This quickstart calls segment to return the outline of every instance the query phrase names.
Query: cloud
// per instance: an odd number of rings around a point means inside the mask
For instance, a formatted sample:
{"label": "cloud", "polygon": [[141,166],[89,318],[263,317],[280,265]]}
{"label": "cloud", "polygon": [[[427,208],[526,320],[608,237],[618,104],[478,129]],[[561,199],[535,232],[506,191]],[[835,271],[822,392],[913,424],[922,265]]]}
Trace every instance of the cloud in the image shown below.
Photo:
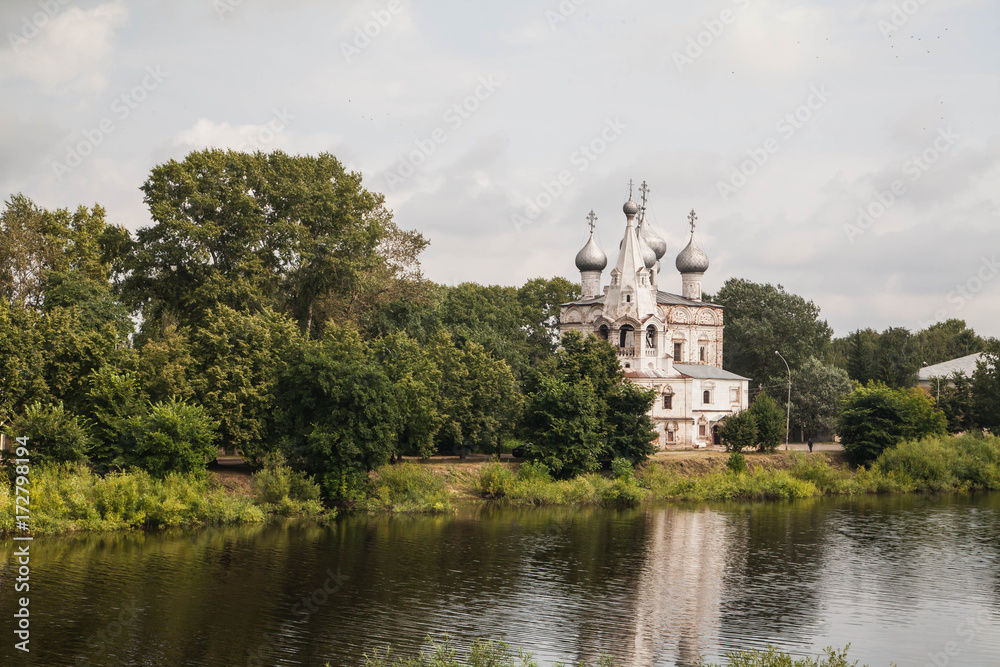
{"label": "cloud", "polygon": [[106,87],[114,50],[113,41],[116,31],[127,24],[129,11],[122,0],[115,0],[87,10],[73,6],[63,7],[65,1],[53,0],[33,6],[33,12],[28,9],[14,30],[7,34],[12,47],[0,53],[0,72],[4,72],[6,78],[24,78],[56,92],[66,88],[82,92],[99,92]]}

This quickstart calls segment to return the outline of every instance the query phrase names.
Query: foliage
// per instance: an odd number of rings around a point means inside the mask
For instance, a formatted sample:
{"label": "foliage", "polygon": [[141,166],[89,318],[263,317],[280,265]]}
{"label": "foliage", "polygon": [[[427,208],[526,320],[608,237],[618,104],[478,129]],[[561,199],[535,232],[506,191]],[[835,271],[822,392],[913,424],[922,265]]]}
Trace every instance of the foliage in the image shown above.
{"label": "foliage", "polygon": [[793,388],[790,420],[793,427],[801,428],[807,437],[834,429],[839,412],[840,400],[853,389],[853,385],[846,371],[835,366],[825,364],[815,357],[811,357],[792,373]]}
{"label": "foliage", "polygon": [[756,444],[759,451],[768,452],[774,451],[777,447],[786,437],[786,415],[778,405],[776,401],[767,394],[762,392],[756,396],[747,411],[753,418],[756,428]]}
{"label": "foliage", "polygon": [[124,452],[134,450],[135,440],[130,425],[130,420],[145,413],[140,387],[133,373],[120,373],[108,365],[92,372],[88,378],[90,387],[82,410],[90,423],[95,442],[89,456],[90,462],[104,467],[124,464]]}
{"label": "foliage", "polygon": [[654,399],[653,394],[626,381],[614,351],[607,343],[592,336],[583,337],[577,332],[569,332],[562,338],[562,349],[548,362],[539,366],[528,382],[528,395],[522,423],[522,436],[532,444],[528,449],[528,459],[544,462],[555,476],[564,478],[597,469],[602,461],[623,457],[635,463],[644,460],[655,451],[652,423],[647,414]]}
{"label": "foliage", "polygon": [[145,413],[131,417],[129,424],[134,442],[134,449],[125,453],[125,460],[160,478],[171,472],[182,472],[187,473],[204,470],[206,463],[216,457],[215,439],[217,426],[210,417],[207,410],[200,405],[193,405],[173,398],[165,402],[160,402],[150,405]]}
{"label": "foliage", "polygon": [[[265,512],[246,497],[227,493],[220,487],[213,486],[204,475],[171,473],[162,479],[158,479],[141,470],[112,473],[101,478],[84,465],[63,464],[32,467],[32,530],[37,534],[85,530],[113,530],[146,527],[188,526],[209,523],[213,524],[259,522],[265,518]],[[4,507],[5,497],[12,506],[12,496],[7,479],[0,476],[0,533],[13,531],[13,507]]]}
{"label": "foliage", "polygon": [[714,297],[714,301],[726,308],[726,338],[724,352],[724,367],[735,373],[761,382],[785,372],[784,365],[774,352],[779,349],[792,369],[799,368],[809,357],[823,357],[829,344],[832,332],[826,321],[819,319],[819,308],[812,302],[785,291],[783,287],[733,278],[728,280]]}
{"label": "foliage", "polygon": [[[541,463],[525,462],[515,473],[504,463],[489,463],[480,468],[475,486],[478,493],[485,498],[506,505],[535,505],[594,504],[609,507],[630,507],[639,503],[647,493],[638,483],[634,476],[625,476],[614,479],[595,473],[582,474],[570,479],[553,479],[545,465]],[[620,465],[629,465],[627,461]]]}
{"label": "foliage", "polygon": [[746,472],[747,466],[746,457],[739,451],[731,451],[728,458],[727,457],[726,467],[730,472],[737,473],[741,473]]}
{"label": "foliage", "polygon": [[733,501],[786,500],[811,497],[818,494],[817,487],[810,482],[796,478],[789,471],[757,467],[745,473],[734,472],[729,470],[710,473],[696,477],[684,477],[662,465],[646,465],[640,476],[640,483],[655,499],[667,499],[701,501]]}
{"label": "foliage", "polygon": [[629,480],[634,478],[635,469],[633,464],[630,460],[618,457],[612,460],[611,465],[611,471],[614,479]]}
{"label": "foliage", "polygon": [[373,353],[395,387],[401,424],[397,437],[397,451],[402,455],[416,455],[427,458],[433,453],[438,432],[446,419],[442,397],[442,372],[433,358],[416,341],[403,331],[385,336],[374,343]]}
{"label": "foliage", "polygon": [[952,318],[944,321],[935,323],[914,334],[916,347],[920,361],[932,365],[981,352],[986,346],[986,341],[969,328],[964,320]]}
{"label": "foliage", "polygon": [[757,426],[755,416],[748,410],[743,410],[727,416],[722,420],[719,431],[719,436],[727,452],[737,452],[754,447],[758,441]]}
{"label": "foliage", "polygon": [[93,446],[93,441],[87,422],[76,415],[69,413],[61,402],[54,404],[46,404],[36,403],[26,408],[24,412],[13,420],[10,428],[17,436],[25,436],[29,439],[32,461],[37,464],[85,462]]}
{"label": "foliage", "polygon": [[848,662],[847,655],[850,643],[845,648],[840,650],[829,647],[825,649],[823,656],[794,659],[790,654],[782,652],[771,646],[764,650],[750,650],[727,653],[723,664],[710,664],[699,661],[695,667],[856,667],[857,662]]}
{"label": "foliage", "polygon": [[974,398],[974,409],[976,426],[987,429],[994,434],[1000,433],[1000,340],[990,339],[983,351],[983,357],[977,364],[977,368],[972,379],[972,391]]}
{"label": "foliage", "polygon": [[300,471],[296,471],[286,465],[279,455],[272,454],[265,457],[263,468],[253,474],[252,484],[255,500],[270,511],[284,515],[318,515],[324,512],[320,499],[320,488],[311,477]]}
{"label": "foliage", "polygon": [[375,472],[368,498],[362,506],[370,511],[387,511],[397,513],[422,512],[443,512],[451,510],[450,493],[443,477],[436,474],[425,466],[412,463],[400,463],[395,465],[385,465],[379,468]]}
{"label": "foliage", "polygon": [[873,382],[858,388],[843,399],[843,409],[838,422],[838,431],[845,450],[855,464],[865,464],[874,460],[884,451],[907,439],[918,439],[928,435],[943,434],[946,430],[946,420],[944,414],[935,410],[932,401],[919,389],[895,389],[880,383]]}
{"label": "foliage", "polygon": [[974,489],[1000,490],[1000,438],[993,436],[964,435],[956,437],[930,437],[919,440],[906,441],[880,455],[873,465],[888,476],[894,474],[911,482],[916,489],[924,491],[948,491]]}

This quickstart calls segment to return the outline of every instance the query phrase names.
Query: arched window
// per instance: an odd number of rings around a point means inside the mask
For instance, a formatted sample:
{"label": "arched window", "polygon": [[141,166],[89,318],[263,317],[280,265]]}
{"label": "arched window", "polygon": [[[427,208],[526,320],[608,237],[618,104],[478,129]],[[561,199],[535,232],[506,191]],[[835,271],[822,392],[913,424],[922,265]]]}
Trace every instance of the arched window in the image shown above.
{"label": "arched window", "polygon": [[607,325],[602,324],[599,329],[599,334],[600,338],[606,341],[609,339],[609,329]]}
{"label": "arched window", "polygon": [[624,348],[632,348],[634,345],[634,328],[630,324],[625,324],[620,328],[619,335],[619,347]]}
{"label": "arched window", "polygon": [[705,390],[703,393],[703,404],[710,404],[711,402],[711,394],[710,390]]}
{"label": "arched window", "polygon": [[646,330],[646,348],[650,350],[655,352],[657,348],[657,331],[654,325],[649,325]]}

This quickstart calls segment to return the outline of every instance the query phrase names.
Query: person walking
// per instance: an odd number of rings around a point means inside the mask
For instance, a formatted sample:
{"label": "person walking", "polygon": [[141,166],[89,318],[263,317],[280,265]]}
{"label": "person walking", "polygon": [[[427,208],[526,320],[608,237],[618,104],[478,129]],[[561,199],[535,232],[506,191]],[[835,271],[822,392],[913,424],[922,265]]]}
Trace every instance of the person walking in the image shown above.
{"label": "person walking", "polygon": [[809,437],[808,442],[808,449],[810,453],[813,451],[813,439]]}

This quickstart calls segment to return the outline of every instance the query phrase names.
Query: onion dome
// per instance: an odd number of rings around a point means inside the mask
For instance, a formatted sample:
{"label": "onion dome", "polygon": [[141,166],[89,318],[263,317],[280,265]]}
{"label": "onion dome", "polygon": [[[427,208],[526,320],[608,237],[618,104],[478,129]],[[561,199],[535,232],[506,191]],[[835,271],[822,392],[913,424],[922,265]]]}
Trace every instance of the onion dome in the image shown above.
{"label": "onion dome", "polygon": [[692,273],[704,273],[709,267],[709,261],[706,254],[696,245],[692,231],[691,239],[688,244],[677,257],[675,263],[676,268],[681,274]]}
{"label": "onion dome", "polygon": [[639,205],[634,201],[630,198],[623,206],[623,212],[630,218],[635,216],[639,211]]}
{"label": "onion dome", "polygon": [[591,232],[589,240],[576,256],[575,261],[577,267],[581,272],[594,271],[602,271],[606,268],[608,261],[607,256],[595,242],[593,232]]}
{"label": "onion dome", "polygon": [[655,230],[651,226],[648,222],[643,221],[639,228],[641,240],[655,252],[656,260],[661,260],[665,254],[667,249],[667,244],[664,238]]}
{"label": "onion dome", "polygon": [[637,234],[638,247],[644,264],[646,269],[651,269],[655,266],[657,259],[656,253],[650,246],[646,244],[641,236]]}

